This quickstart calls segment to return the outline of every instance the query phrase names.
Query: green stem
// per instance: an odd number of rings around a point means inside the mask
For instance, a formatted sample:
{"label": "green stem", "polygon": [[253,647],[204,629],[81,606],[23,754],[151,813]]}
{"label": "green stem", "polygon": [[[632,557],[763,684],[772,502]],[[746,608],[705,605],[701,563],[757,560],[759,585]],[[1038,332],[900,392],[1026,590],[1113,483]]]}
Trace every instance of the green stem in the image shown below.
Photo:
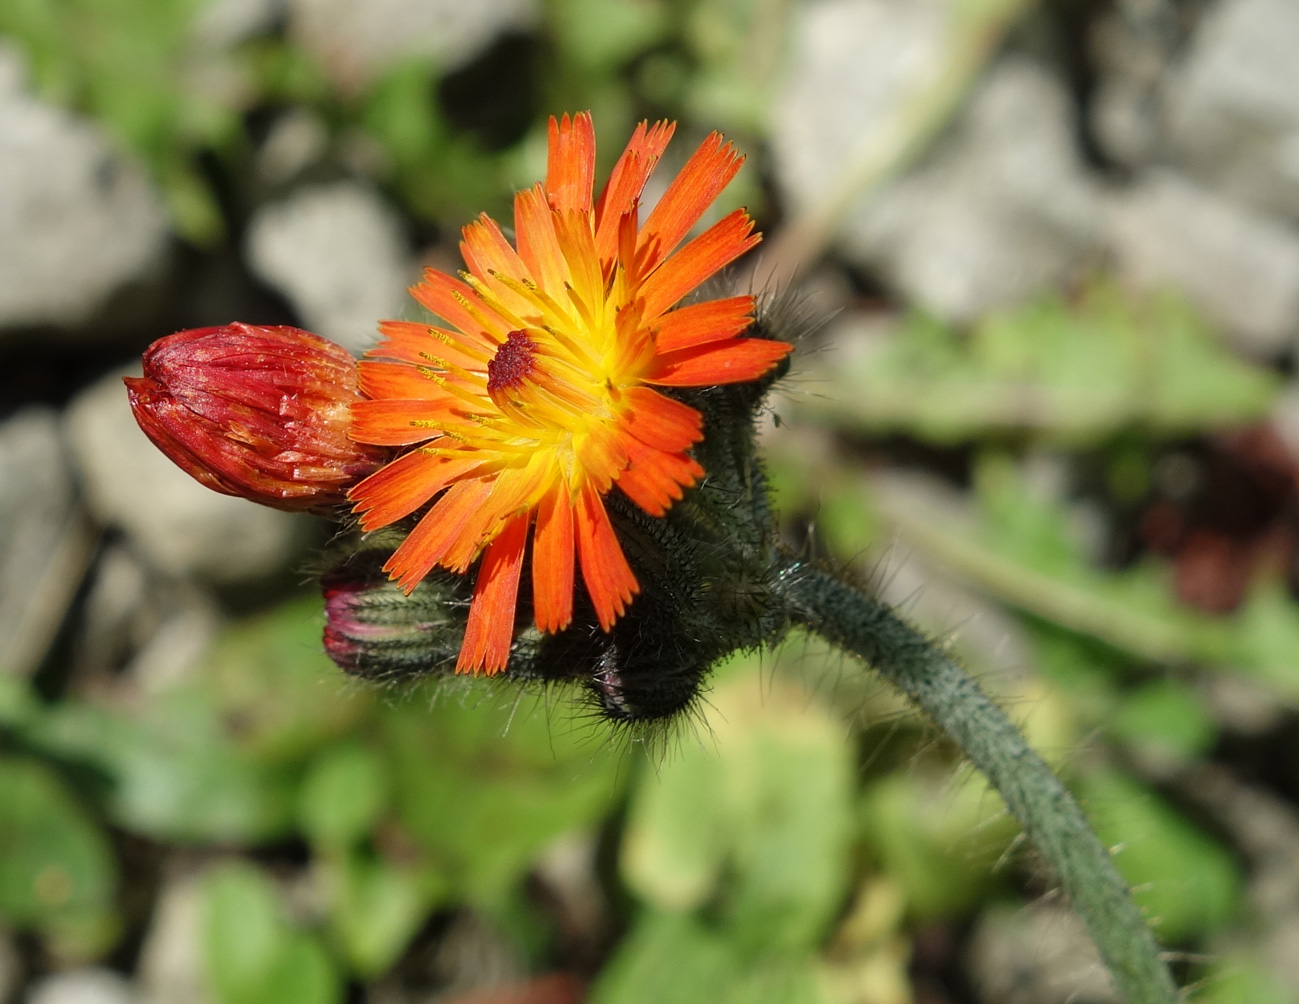
{"label": "green stem", "polygon": [[1086,821],[1077,802],[1002,711],[957,664],[885,604],[820,569],[790,561],[778,585],[795,621],[866,661],[916,703],[990,779],[1039,852],[1047,860],[1087,926],[1126,1004],[1172,1004],[1178,995],[1152,935],[1108,853]]}

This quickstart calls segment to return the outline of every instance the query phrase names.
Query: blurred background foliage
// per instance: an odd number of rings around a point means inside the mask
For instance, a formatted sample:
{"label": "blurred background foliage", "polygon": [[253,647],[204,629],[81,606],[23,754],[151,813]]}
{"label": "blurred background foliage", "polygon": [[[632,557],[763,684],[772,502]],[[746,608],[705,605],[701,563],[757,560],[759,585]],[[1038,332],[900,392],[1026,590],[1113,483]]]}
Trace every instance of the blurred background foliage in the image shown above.
{"label": "blurred background foliage", "polygon": [[[1279,419],[1292,391],[1292,346],[1243,344],[1192,291],[1130,283],[1121,264],[1098,252],[1074,276],[966,317],[913,294],[904,277],[843,253],[829,219],[924,160],[993,65],[1025,51],[1060,66],[1081,101],[1094,95],[1104,60],[1069,34],[1110,17],[1142,25],[1139,3],[956,1],[923,5],[955,27],[926,56],[936,69],[817,202],[777,181],[778,103],[796,24],[816,0],[571,0],[488,4],[482,44],[373,45],[343,5],[182,0],[6,0],[0,33],[21,57],[32,96],[89,120],[147,172],[171,231],[165,292],[108,342],[74,350],[43,321],[21,321],[15,373],[61,372],[32,391],[7,381],[16,403],[62,407],[90,381],[169,329],[264,308],[252,321],[310,323],[309,309],[244,260],[256,210],[298,188],[360,177],[377,191],[425,262],[451,266],[457,228],[481,210],[508,219],[509,195],[544,172],[546,116],[593,108],[605,172],[638,119],[679,118],[687,140],[719,127],[752,157],[715,212],[747,204],[770,234],[770,262],[804,254],[811,314],[838,316],[805,336],[797,372],[776,394],[763,436],[790,540],[868,580],[949,644],[1009,709],[1083,800],[1199,1003],[1277,1004],[1294,999],[1299,911],[1299,609],[1294,600],[1293,531],[1299,470]],[[319,650],[320,600],[300,586],[301,546],[252,585],[167,566],[91,505],[96,534],[40,655],[0,675],[0,1001],[31,1000],[60,973],[115,973],[114,1000],[206,1004],[641,1001],[1045,1004],[1113,999],[1083,935],[995,795],[944,740],[859,667],[803,637],[719,667],[705,705],[645,754],[560,693],[522,694],[501,681],[386,692],[347,684]],[[155,632],[95,650],[81,622],[114,547],[135,548],[157,589],[203,591],[212,619],[197,657],[170,656]],[[1118,185],[1141,173],[1082,129],[1088,171]],[[1157,3],[1189,46],[1210,4]]]}

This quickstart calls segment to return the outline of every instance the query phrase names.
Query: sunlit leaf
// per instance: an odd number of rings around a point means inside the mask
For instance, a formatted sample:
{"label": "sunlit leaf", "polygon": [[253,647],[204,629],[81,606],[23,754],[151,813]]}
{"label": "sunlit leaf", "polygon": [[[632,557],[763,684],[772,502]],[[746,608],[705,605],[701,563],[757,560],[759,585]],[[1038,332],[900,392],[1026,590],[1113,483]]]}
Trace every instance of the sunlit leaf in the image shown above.
{"label": "sunlit leaf", "polygon": [[1079,782],[1080,795],[1103,842],[1116,849],[1115,864],[1132,887],[1134,897],[1147,913],[1161,942],[1174,945],[1194,936],[1210,934],[1222,928],[1240,904],[1244,876],[1228,851],[1196,827],[1156,794],[1125,775],[1109,771],[1086,774]]}
{"label": "sunlit leaf", "polygon": [[312,764],[303,782],[299,798],[299,817],[301,828],[312,842],[331,848],[347,848],[364,837],[386,808],[388,797],[388,781],[383,760],[375,751],[359,743],[347,743],[325,751]]}
{"label": "sunlit leaf", "polygon": [[271,882],[249,864],[230,864],[209,875],[204,889],[203,945],[206,970],[220,1004],[334,1004],[342,1000],[342,987],[334,967],[319,941],[307,932],[295,928],[287,922]]}
{"label": "sunlit leaf", "polygon": [[101,922],[112,905],[118,871],[107,838],[50,768],[29,760],[0,757],[0,871],[0,919],[15,927],[45,929]]}

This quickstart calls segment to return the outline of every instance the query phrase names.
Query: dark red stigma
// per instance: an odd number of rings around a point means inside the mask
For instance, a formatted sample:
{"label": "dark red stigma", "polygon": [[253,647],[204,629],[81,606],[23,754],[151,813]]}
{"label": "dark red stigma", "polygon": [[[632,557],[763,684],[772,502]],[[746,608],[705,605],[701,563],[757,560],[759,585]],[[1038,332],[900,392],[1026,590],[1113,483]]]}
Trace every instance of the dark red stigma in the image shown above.
{"label": "dark red stigma", "polygon": [[508,334],[506,342],[500,345],[487,367],[487,390],[491,395],[501,390],[519,386],[533,371],[536,346],[532,339],[523,331],[512,331]]}

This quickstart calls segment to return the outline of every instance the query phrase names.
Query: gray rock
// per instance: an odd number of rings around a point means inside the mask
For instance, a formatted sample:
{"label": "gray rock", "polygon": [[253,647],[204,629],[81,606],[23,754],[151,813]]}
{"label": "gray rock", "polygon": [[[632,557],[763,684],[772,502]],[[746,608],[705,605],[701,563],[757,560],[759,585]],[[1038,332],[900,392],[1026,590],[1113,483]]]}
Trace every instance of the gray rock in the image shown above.
{"label": "gray rock", "polygon": [[301,107],[289,109],[275,121],[257,153],[256,168],[260,179],[269,186],[282,186],[322,158],[328,149],[329,133],[323,117],[313,111]]}
{"label": "gray rock", "polygon": [[64,972],[45,977],[36,982],[26,995],[26,1004],[138,1004],[139,999],[130,983],[120,975],[110,970],[97,967],[89,967]]}
{"label": "gray rock", "polygon": [[1119,1000],[1108,974],[1080,918],[1063,906],[1040,903],[1021,908],[992,907],[981,916],[969,946],[965,965],[982,1004],[1116,1004]]}
{"label": "gray rock", "polygon": [[276,21],[284,16],[287,5],[286,0],[203,0],[196,13],[190,29],[197,50],[206,51],[229,49],[255,36],[272,30]]}
{"label": "gray rock", "polygon": [[1090,24],[1088,46],[1096,71],[1096,81],[1088,106],[1090,124],[1099,146],[1112,161],[1130,168],[1146,166],[1159,157],[1163,127],[1160,88],[1179,39],[1178,12],[1172,0],[1126,0],[1103,11]]}
{"label": "gray rock", "polygon": [[997,65],[978,89],[951,134],[920,167],[883,190],[847,218],[840,232],[846,254],[860,263],[874,268],[908,299],[950,321],[968,321],[993,308],[1010,305],[1070,279],[1090,264],[1102,233],[1101,191],[1086,171],[1074,144],[1073,106],[1062,82],[1026,58],[1010,58]]}
{"label": "gray rock", "polygon": [[795,215],[819,204],[861,158],[867,157],[885,133],[895,127],[908,98],[933,84],[942,71],[947,37],[951,28],[947,4],[939,0],[826,0],[794,6],[791,25],[792,41],[787,73],[773,102],[770,134],[773,167],[778,185]]}
{"label": "gray rock", "polygon": [[24,326],[82,326],[118,292],[145,279],[165,257],[169,244],[167,217],[141,167],[115,149],[93,124],[39,101],[21,90],[22,69],[12,49],[0,47],[0,329]]}
{"label": "gray rock", "polygon": [[853,201],[853,192],[914,127],[909,118],[917,98],[935,86],[947,70],[955,32],[960,31],[949,4],[936,0],[828,0],[795,8],[789,72],[774,104],[771,137],[776,180],[793,213],[817,215],[840,200],[848,207],[837,230],[841,247],[850,259],[875,271],[903,295],[948,320],[968,320],[993,307],[1011,303],[1068,278],[1085,265],[1099,235],[1099,196],[1075,149],[1073,109],[1064,86],[1042,68],[1023,59],[1008,59],[992,70],[949,133],[920,166],[892,184]]}
{"label": "gray rock", "polygon": [[1184,64],[1168,83],[1166,94],[1171,144],[1179,165],[1210,185],[1257,208],[1299,219],[1299,60],[1294,52],[1299,35],[1299,5],[1292,0],[1220,0],[1199,25]]}
{"label": "gray rock", "polygon": [[119,542],[112,542],[103,548],[87,586],[76,637],[74,671],[89,676],[113,672],[124,664],[129,656],[157,632],[160,615],[151,601],[148,570],[130,548]]}
{"label": "gray rock", "polygon": [[364,4],[349,0],[289,0],[290,30],[295,40],[315,55],[334,79],[347,88],[359,88],[396,62],[415,56],[432,57],[442,69],[452,69],[470,60],[504,32],[530,28],[539,19],[540,5],[536,0],[408,0],[368,0]]}
{"label": "gray rock", "polygon": [[250,223],[245,252],[250,265],[262,279],[280,290],[291,301],[306,327],[358,353],[375,342],[377,321],[400,316],[406,305],[405,287],[418,277],[398,217],[373,190],[351,181],[299,189],[285,201],[261,208]]}
{"label": "gray rock", "polygon": [[48,409],[30,409],[0,425],[0,670],[27,676],[38,665],[58,629],[88,566],[96,535],[77,502],[56,412]]}
{"label": "gray rock", "polygon": [[79,395],[69,407],[64,430],[82,477],[87,504],[100,524],[120,527],[143,558],[163,573],[224,583],[244,581],[279,571],[294,557],[300,545],[301,518],[208,490],[172,464],[141,432],[133,419],[119,374],[111,374]]}
{"label": "gray rock", "polygon": [[1176,287],[1227,332],[1243,350],[1256,355],[1272,355],[1288,348],[1299,329],[1299,232],[1235,204],[1171,172],[1151,172],[1140,183],[1112,199],[1107,216],[1108,239],[1122,276],[1144,287]]}
{"label": "gray rock", "polygon": [[142,946],[137,974],[145,1004],[209,1004],[212,998],[207,989],[202,948],[202,874],[177,870],[166,878]]}
{"label": "gray rock", "polygon": [[196,590],[173,597],[173,606],[146,644],[138,652],[126,668],[126,676],[142,694],[152,695],[166,692],[201,669],[204,659],[217,639],[222,623],[219,613],[209,598]]}

